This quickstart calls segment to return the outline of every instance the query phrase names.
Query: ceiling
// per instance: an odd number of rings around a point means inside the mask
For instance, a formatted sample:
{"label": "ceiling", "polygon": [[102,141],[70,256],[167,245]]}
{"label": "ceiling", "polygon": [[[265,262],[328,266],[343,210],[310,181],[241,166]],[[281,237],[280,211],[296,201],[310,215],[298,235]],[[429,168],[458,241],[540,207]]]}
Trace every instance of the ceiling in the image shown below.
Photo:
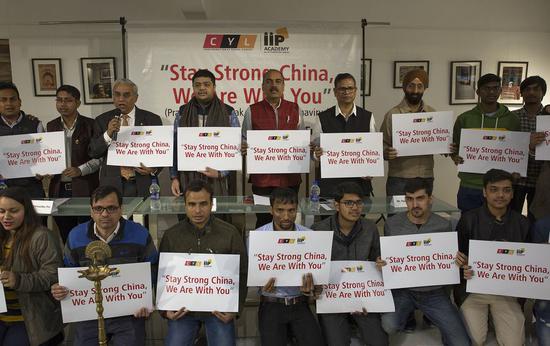
{"label": "ceiling", "polygon": [[83,0],[27,1],[0,0],[0,37],[12,27],[21,26],[32,26],[44,21],[116,20],[123,15],[130,23],[188,23],[194,20],[221,21],[316,21],[359,22],[361,18],[366,18],[370,21],[389,21],[395,28],[458,29],[512,31],[550,32],[550,22],[547,17],[550,12],[550,0],[544,0],[414,0],[349,0],[339,1],[317,0],[280,0],[276,1],[256,0],[101,0],[87,1]]}

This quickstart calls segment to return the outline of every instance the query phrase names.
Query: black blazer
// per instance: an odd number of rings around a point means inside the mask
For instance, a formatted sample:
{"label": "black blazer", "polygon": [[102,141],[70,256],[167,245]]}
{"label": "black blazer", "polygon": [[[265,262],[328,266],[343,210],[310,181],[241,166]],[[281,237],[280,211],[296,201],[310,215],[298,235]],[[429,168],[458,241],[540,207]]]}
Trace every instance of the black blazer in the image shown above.
{"label": "black blazer", "polygon": [[[118,188],[122,191],[122,183],[120,173],[120,167],[116,166],[107,166],[107,160],[108,146],[103,137],[107,129],[109,121],[115,117],[118,110],[114,109],[96,117],[94,123],[93,137],[90,143],[88,150],[90,157],[97,158],[104,158],[100,170],[99,185],[112,185]],[[157,115],[151,112],[135,107],[135,126],[162,126],[162,119]],[[139,197],[147,197],[149,194],[149,187],[151,183],[151,175],[141,175],[136,172],[136,184]]]}
{"label": "black blazer", "polygon": [[[77,122],[72,136],[71,153],[71,163],[73,167],[77,167],[85,163],[91,159],[88,154],[88,149],[90,141],[92,137],[94,120],[88,117],[83,116],[79,114]],[[88,175],[72,178],[72,197],[89,197],[98,185],[98,171]],[[61,180],[61,173],[53,176],[49,186],[49,197],[55,197],[59,196],[59,191]],[[47,132],[63,131],[63,125],[61,121],[61,116],[47,123]]]}

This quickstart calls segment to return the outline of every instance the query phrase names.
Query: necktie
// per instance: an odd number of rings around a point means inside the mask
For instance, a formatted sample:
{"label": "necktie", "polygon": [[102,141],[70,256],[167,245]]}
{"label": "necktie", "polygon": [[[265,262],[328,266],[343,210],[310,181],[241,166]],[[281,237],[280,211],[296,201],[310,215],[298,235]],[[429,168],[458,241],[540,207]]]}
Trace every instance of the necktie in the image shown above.
{"label": "necktie", "polygon": [[[129,180],[136,175],[135,174],[134,168],[130,167],[121,166],[120,169],[120,173],[123,178],[127,180]],[[121,115],[122,121],[121,126],[129,126],[129,115],[125,114]]]}

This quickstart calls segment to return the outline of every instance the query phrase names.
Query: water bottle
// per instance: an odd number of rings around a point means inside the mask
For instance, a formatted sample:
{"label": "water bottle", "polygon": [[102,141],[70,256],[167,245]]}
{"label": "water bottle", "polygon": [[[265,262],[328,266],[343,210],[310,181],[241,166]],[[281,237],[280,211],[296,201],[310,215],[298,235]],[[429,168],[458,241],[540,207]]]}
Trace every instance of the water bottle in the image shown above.
{"label": "water bottle", "polygon": [[161,208],[160,195],[160,187],[159,185],[156,177],[152,177],[152,182],[149,189],[150,195],[150,209],[153,210],[160,210]]}
{"label": "water bottle", "polygon": [[311,211],[318,212],[320,208],[320,188],[318,184],[319,184],[317,180],[315,180],[311,186],[310,191],[309,197],[310,201],[310,207]]}
{"label": "water bottle", "polygon": [[5,179],[0,179],[0,190],[3,190],[8,188],[7,183],[6,185]]}

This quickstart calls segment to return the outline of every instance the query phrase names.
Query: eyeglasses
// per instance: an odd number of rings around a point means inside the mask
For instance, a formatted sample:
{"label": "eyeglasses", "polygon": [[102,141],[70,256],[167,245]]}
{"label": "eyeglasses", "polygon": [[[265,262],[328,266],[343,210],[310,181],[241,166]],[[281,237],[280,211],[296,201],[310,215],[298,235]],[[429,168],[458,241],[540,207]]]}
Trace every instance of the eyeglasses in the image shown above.
{"label": "eyeglasses", "polygon": [[340,87],[336,88],[336,90],[341,93],[351,93],[355,91],[356,89],[356,87]]}
{"label": "eyeglasses", "polygon": [[96,214],[101,214],[105,211],[107,211],[108,214],[112,214],[119,210],[121,208],[118,206],[110,206],[106,207],[97,206],[93,207],[92,206],[92,211]]}
{"label": "eyeglasses", "polygon": [[358,207],[362,207],[364,203],[362,200],[343,200],[345,201],[340,201],[340,204],[342,204],[345,206],[350,208],[355,206]]}

